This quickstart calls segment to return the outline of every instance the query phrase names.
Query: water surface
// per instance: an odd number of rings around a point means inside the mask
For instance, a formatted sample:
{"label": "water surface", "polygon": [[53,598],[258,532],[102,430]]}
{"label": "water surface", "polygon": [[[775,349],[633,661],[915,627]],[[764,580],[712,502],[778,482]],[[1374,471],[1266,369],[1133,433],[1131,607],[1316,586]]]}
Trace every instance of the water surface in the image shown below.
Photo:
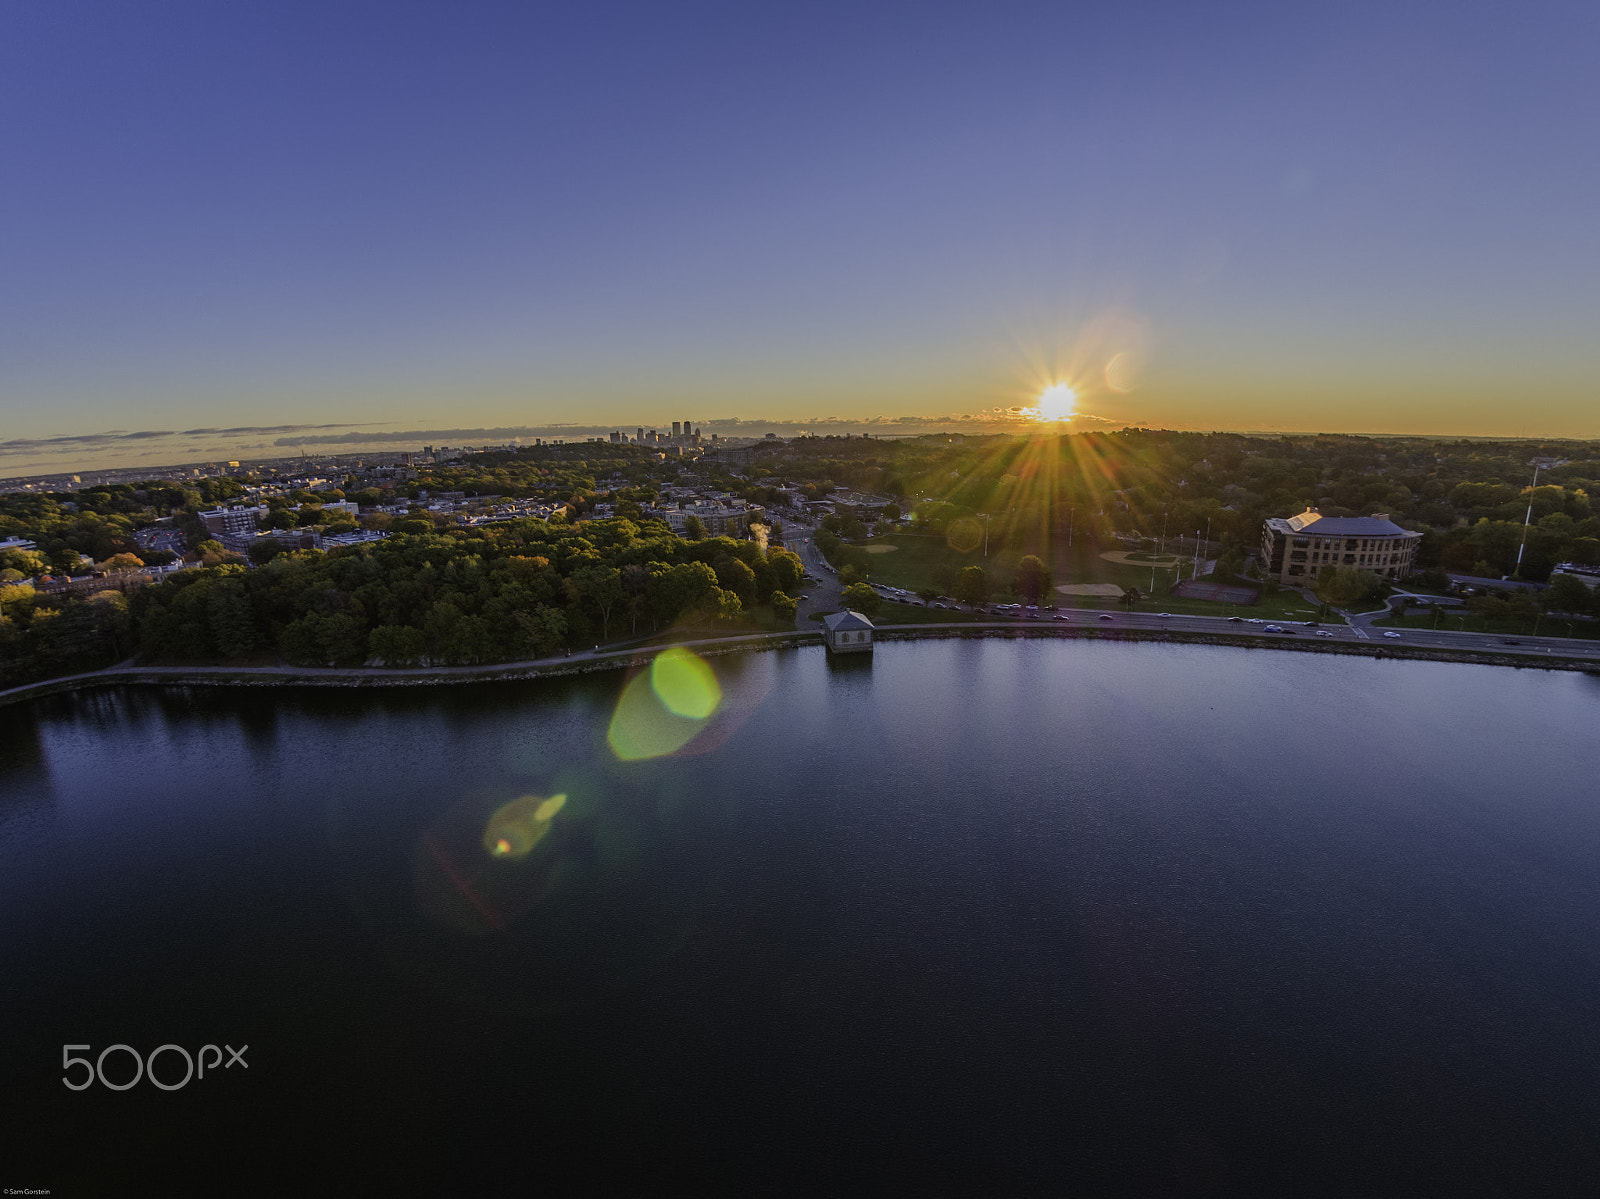
{"label": "water surface", "polygon": [[[1595,786],[1600,679],[1576,674],[1189,646],[998,640],[885,644],[869,662],[829,663],[817,649],[715,659],[724,708],[680,754],[624,763],[606,742],[624,676],[395,691],[121,689],[61,697],[0,713],[0,1184],[72,1192],[484,1194],[499,1186],[767,1193],[1453,1193],[1585,1192],[1600,1186],[1600,787]],[[63,1087],[60,1046],[249,1044],[248,1063],[173,1091]],[[508,800],[567,796],[525,857],[496,857],[483,832]]]}

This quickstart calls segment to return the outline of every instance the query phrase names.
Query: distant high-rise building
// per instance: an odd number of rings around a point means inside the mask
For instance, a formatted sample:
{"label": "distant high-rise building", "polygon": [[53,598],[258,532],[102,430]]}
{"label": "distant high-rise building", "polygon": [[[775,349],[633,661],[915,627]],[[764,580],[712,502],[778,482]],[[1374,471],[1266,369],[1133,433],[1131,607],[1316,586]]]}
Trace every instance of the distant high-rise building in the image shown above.
{"label": "distant high-rise building", "polygon": [[609,439],[611,444],[620,444],[622,439],[622,435],[618,429],[611,432]]}
{"label": "distant high-rise building", "polygon": [[675,438],[681,437],[681,422],[674,421],[672,428],[672,436]]}
{"label": "distant high-rise building", "polygon": [[684,438],[688,438],[692,437],[692,422],[688,421],[682,421],[682,435]]}
{"label": "distant high-rise building", "polygon": [[644,431],[643,427],[637,427],[636,432],[636,443],[643,444],[644,440]]}

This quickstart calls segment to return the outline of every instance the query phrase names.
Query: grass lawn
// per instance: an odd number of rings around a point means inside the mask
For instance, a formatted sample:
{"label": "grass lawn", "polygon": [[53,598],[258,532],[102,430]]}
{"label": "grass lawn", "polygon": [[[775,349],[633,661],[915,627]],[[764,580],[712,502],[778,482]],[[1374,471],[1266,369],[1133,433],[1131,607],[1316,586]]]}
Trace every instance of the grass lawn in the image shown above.
{"label": "grass lawn", "polygon": [[[991,594],[991,602],[1008,602],[1004,590],[1022,553],[993,546],[987,561],[980,550],[966,555],[948,547],[942,537],[905,534],[894,534],[858,544],[894,544],[895,552],[872,555],[869,567],[871,581],[910,590],[939,589],[933,577],[941,566],[957,571],[969,565],[983,565],[996,587]],[[1317,610],[1295,591],[1262,594],[1257,604],[1243,607],[1168,595],[1175,571],[1157,567],[1154,573],[1156,596],[1141,600],[1136,611],[1200,615],[1237,615],[1276,619],[1311,619]],[[1070,549],[1060,547],[1050,563],[1056,584],[1112,584],[1121,589],[1137,586],[1142,596],[1151,589],[1151,567],[1111,562],[1101,558],[1098,548],[1080,543]],[[1116,597],[1064,595],[1056,592],[1052,601],[1060,608],[1112,609],[1119,607]]]}
{"label": "grass lawn", "polygon": [[1544,617],[1536,621],[1532,619],[1491,620],[1481,615],[1456,609],[1438,609],[1437,621],[1434,613],[1412,613],[1403,618],[1389,617],[1373,622],[1379,627],[1430,629],[1484,633],[1493,636],[1533,636],[1537,624],[1537,635],[1594,639],[1600,639],[1600,622],[1593,620],[1569,619],[1562,617]]}

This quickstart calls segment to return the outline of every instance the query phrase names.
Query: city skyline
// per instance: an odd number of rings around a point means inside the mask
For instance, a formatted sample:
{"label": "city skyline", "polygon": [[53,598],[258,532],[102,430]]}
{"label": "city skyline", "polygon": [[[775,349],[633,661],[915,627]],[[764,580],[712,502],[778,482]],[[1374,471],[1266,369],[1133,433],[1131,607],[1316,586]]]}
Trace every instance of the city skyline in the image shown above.
{"label": "city skyline", "polygon": [[1173,4],[1084,13],[1031,5],[754,13],[714,7],[527,14],[513,8],[166,9],[162,20],[101,3],[16,13],[0,58],[0,123],[17,183],[0,201],[10,237],[0,287],[0,476],[271,452],[281,438],[467,429],[634,427],[643,411],[785,425],[1019,426],[1046,386],[1069,383],[1078,401],[1066,426],[1568,438],[1600,436],[1600,372],[1588,347],[1600,284],[1600,236],[1590,218],[1600,170],[1580,148],[1600,111],[1594,23],[1578,4],[1440,14],[1366,4],[1297,13],[1237,2],[1198,12]]}

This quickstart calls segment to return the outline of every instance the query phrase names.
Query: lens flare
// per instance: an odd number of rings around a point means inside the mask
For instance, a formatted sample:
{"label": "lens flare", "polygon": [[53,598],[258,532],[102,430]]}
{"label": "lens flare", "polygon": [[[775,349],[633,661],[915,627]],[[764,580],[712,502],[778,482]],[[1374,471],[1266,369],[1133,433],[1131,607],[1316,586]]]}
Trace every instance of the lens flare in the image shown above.
{"label": "lens flare", "polygon": [[946,532],[946,540],[951,549],[964,554],[974,552],[984,541],[984,530],[978,521],[969,517],[962,517],[950,522]]}
{"label": "lens flare", "polygon": [[607,742],[618,758],[627,762],[665,756],[681,750],[703,730],[722,704],[722,690],[710,666],[690,650],[672,646],[654,659],[649,670],[632,677],[624,688],[608,730]]}
{"label": "lens flare", "polygon": [[492,857],[515,859],[525,857],[550,831],[550,822],[566,803],[566,796],[562,794],[553,797],[523,796],[502,806],[493,813],[485,830],[483,840],[486,849]]}
{"label": "lens flare", "polygon": [[659,654],[651,665],[651,686],[658,698],[673,714],[694,719],[705,719],[714,713],[721,699],[721,690],[713,673],[707,663],[687,649],[672,647]]}

